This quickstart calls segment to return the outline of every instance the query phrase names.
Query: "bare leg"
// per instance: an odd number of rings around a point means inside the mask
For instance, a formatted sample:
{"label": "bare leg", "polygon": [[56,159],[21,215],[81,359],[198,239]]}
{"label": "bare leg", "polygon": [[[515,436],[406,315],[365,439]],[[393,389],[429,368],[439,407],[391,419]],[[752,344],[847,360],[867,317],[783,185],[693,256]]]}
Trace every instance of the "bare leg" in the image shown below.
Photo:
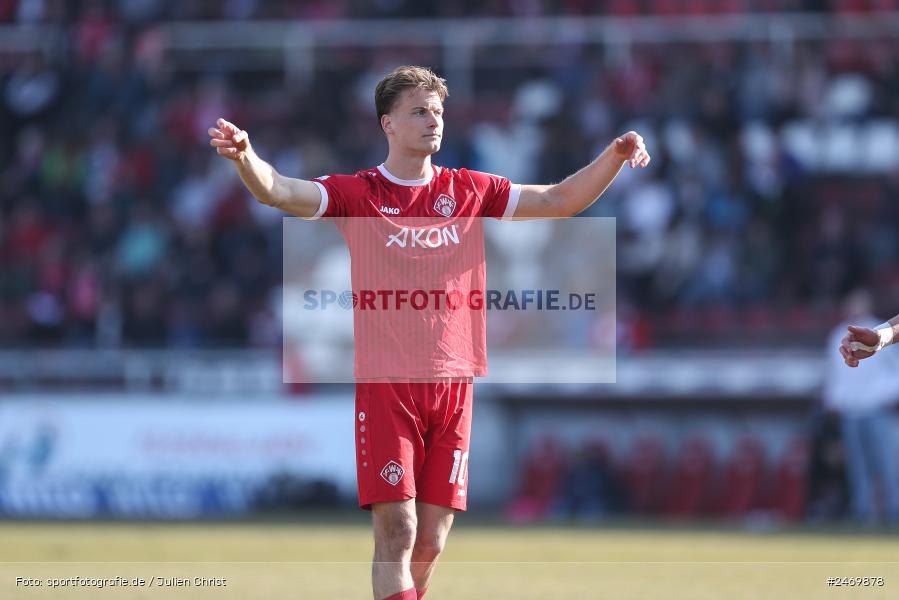
{"label": "bare leg", "polygon": [[418,503],[416,507],[418,525],[416,538],[412,552],[411,573],[416,589],[421,591],[427,588],[439,556],[443,549],[454,518],[455,510],[450,508],[424,503]]}
{"label": "bare leg", "polygon": [[372,568],[372,582],[374,598],[378,600],[408,589],[414,585],[410,570],[410,559],[415,540],[417,520],[414,499],[400,502],[375,503],[372,507],[373,524],[375,547]]}

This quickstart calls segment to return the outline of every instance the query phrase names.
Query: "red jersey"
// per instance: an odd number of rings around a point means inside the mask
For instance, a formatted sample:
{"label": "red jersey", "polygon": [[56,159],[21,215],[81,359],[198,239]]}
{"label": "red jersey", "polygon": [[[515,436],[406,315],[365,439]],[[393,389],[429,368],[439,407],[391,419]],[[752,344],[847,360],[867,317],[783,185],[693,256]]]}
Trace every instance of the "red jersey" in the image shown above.
{"label": "red jersey", "polygon": [[350,250],[354,314],[355,372],[356,379],[469,377],[486,375],[486,313],[483,296],[486,291],[486,270],[481,217],[508,218],[515,213],[521,188],[505,178],[466,169],[448,169],[432,165],[431,175],[419,180],[401,180],[381,166],[351,175],[328,175],[313,180],[323,196],[318,213],[311,219],[332,218],[348,244]]}

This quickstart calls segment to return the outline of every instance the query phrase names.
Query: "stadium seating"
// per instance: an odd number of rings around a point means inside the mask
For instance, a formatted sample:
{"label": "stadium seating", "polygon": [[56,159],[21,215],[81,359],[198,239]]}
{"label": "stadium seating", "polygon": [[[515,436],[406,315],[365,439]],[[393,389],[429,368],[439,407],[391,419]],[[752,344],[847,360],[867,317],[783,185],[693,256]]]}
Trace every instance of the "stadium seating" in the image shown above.
{"label": "stadium seating", "polygon": [[803,438],[795,438],[786,449],[778,462],[774,476],[773,491],[771,509],[782,518],[795,521],[801,519],[804,515],[807,492],[807,478],[809,457],[808,441]]}
{"label": "stadium seating", "polygon": [[513,522],[524,523],[535,521],[545,517],[559,493],[560,483],[565,474],[567,466],[563,451],[558,440],[551,436],[547,436],[523,459],[519,471],[519,490],[505,509],[505,517]]}
{"label": "stadium seating", "polygon": [[635,440],[621,466],[620,470],[623,474],[629,492],[631,508],[639,514],[652,514],[660,510],[664,497],[664,478],[668,466],[662,441],[655,436],[644,435]]}
{"label": "stadium seating", "polygon": [[716,501],[715,512],[726,517],[744,517],[752,510],[762,508],[764,488],[768,474],[762,443],[756,437],[746,436],[738,441],[722,469],[719,490]]}
{"label": "stadium seating", "polygon": [[676,517],[688,517],[706,514],[710,511],[716,476],[716,461],[709,442],[699,435],[694,435],[684,441],[675,458],[668,477],[667,490],[667,497],[663,505],[663,510],[666,514]]}

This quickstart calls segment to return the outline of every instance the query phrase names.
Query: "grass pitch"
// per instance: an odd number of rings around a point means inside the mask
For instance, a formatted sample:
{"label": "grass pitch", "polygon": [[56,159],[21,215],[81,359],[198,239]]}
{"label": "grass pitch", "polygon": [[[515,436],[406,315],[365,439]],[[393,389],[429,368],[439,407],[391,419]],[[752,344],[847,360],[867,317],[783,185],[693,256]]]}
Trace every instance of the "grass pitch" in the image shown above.
{"label": "grass pitch", "polygon": [[[793,530],[758,533],[726,528],[657,526],[652,529],[641,523],[594,527],[510,527],[472,522],[465,515],[458,519],[426,600],[487,598],[503,599],[606,598],[624,599],[737,598],[899,598],[899,535],[879,532]],[[134,524],[0,523],[0,598],[111,599],[269,598],[370,599],[369,574],[372,543],[367,521],[336,522],[223,524]]]}

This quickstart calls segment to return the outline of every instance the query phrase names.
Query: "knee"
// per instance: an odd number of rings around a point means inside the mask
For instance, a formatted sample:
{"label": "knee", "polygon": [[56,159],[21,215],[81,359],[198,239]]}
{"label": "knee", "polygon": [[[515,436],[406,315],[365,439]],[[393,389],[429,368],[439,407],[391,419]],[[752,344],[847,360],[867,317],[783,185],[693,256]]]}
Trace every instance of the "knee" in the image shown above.
{"label": "knee", "polygon": [[444,535],[433,534],[421,534],[416,538],[412,559],[413,562],[431,562],[435,561],[444,549],[445,541]]}
{"label": "knee", "polygon": [[393,518],[387,519],[375,528],[375,549],[384,560],[399,560],[411,550],[415,542],[416,530],[416,521],[413,515],[398,515]]}

